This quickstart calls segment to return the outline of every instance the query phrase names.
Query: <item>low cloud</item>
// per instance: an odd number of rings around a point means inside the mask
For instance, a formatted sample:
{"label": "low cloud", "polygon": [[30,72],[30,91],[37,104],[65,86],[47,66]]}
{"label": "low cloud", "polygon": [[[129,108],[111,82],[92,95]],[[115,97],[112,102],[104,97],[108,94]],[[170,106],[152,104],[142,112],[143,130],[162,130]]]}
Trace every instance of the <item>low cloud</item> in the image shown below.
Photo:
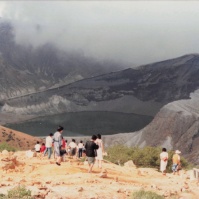
{"label": "low cloud", "polygon": [[199,48],[196,44],[199,38],[199,28],[197,25],[199,21],[199,15],[198,8],[199,2],[191,2],[165,1],[161,2],[127,1],[106,1],[102,2],[94,1],[28,1],[10,1],[5,2],[0,2],[0,16],[13,22],[16,32],[15,40],[19,43],[26,45],[30,43],[36,47],[48,42],[53,43],[63,50],[73,50],[82,52],[86,55],[101,59],[108,59],[133,64],[139,65],[171,58],[186,54],[199,52]]}

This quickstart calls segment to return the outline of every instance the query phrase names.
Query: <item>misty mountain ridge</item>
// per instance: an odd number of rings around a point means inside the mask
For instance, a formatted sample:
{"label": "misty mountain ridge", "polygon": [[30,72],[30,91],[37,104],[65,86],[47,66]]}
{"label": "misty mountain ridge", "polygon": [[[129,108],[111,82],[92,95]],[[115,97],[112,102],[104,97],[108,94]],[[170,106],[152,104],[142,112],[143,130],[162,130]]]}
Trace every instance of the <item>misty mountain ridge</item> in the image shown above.
{"label": "misty mountain ridge", "polygon": [[80,111],[109,111],[126,112],[138,114],[154,116],[160,109],[164,105],[175,100],[188,99],[191,92],[193,92],[199,88],[199,82],[198,78],[199,68],[199,56],[195,54],[190,54],[174,59],[168,60],[139,67],[135,69],[130,68],[128,69],[77,81],[68,85],[64,85],[57,88],[41,92],[7,100],[2,102],[2,111],[27,114],[46,115],[52,113],[56,113]]}
{"label": "misty mountain ridge", "polygon": [[27,40],[27,45],[23,45],[15,43],[15,34],[13,26],[10,22],[6,22],[0,21],[0,77],[1,81],[0,90],[0,99],[6,99],[45,90],[53,87],[57,87],[63,85],[82,79],[89,77],[94,76],[113,71],[120,70],[124,67],[111,61],[101,61],[86,57],[82,54],[78,52],[73,52],[67,53],[62,50],[60,50],[54,45],[50,43],[47,43],[36,48],[30,45]]}

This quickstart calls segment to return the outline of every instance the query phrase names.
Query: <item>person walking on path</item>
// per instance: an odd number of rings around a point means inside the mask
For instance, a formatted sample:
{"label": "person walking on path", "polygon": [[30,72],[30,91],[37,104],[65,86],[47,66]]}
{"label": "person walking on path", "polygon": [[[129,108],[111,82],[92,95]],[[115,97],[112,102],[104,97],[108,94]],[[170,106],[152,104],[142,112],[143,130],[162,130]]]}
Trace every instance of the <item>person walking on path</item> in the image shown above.
{"label": "person walking on path", "polygon": [[85,146],[87,159],[88,161],[89,167],[88,172],[91,173],[92,171],[93,166],[95,162],[95,155],[96,157],[95,153],[96,154],[95,152],[99,147],[95,142],[97,138],[96,134],[95,136],[94,134],[91,138],[91,140],[86,142]]}
{"label": "person walking on path", "polygon": [[160,154],[160,161],[161,159],[160,164],[160,170],[164,176],[165,174],[166,176],[166,167],[168,163],[168,154],[166,148],[162,148],[162,152]]}
{"label": "person walking on path", "polygon": [[103,154],[104,151],[103,142],[101,138],[101,135],[99,134],[97,134],[97,138],[95,143],[100,147],[97,149],[97,155],[96,159],[98,166],[98,168],[102,169],[100,168],[102,168]]}
{"label": "person walking on path", "polygon": [[53,137],[52,139],[53,135],[54,134],[50,133],[49,136],[46,137],[46,150],[44,152],[44,157],[45,155],[48,151],[48,159],[50,159],[52,154],[52,149]]}
{"label": "person walking on path", "polygon": [[61,156],[60,152],[62,145],[62,133],[64,128],[61,126],[59,126],[53,137],[54,149],[55,153],[57,157],[57,159],[56,163],[59,167],[61,164],[60,164],[61,162]]}
{"label": "person walking on path", "polygon": [[75,157],[75,156],[77,152],[77,145],[75,139],[71,139],[73,140],[70,142],[68,147],[70,148],[70,156]]}
{"label": "person walking on path", "polygon": [[172,158],[173,163],[172,168],[173,173],[175,176],[176,171],[179,176],[179,171],[181,166],[180,161],[180,155],[178,154],[181,154],[181,151],[177,150],[176,149],[175,153]]}

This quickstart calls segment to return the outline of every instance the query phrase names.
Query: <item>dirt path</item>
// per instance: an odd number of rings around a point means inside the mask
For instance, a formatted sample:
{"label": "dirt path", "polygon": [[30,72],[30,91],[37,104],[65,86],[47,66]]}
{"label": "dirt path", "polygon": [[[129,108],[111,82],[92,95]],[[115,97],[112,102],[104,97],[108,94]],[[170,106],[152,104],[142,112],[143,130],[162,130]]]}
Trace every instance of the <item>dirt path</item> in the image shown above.
{"label": "dirt path", "polygon": [[[172,174],[168,174],[165,176],[153,169],[146,168],[136,169],[138,168],[123,167],[108,163],[104,163],[102,170],[95,165],[92,173],[87,173],[88,165],[80,161],[67,158],[67,162],[62,162],[61,166],[57,166],[53,159],[49,161],[46,157],[42,158],[36,157],[32,158],[28,158],[25,156],[25,152],[17,152],[12,155],[6,155],[0,154],[1,164],[0,175],[1,179],[0,186],[0,193],[6,194],[8,190],[18,185],[24,185],[29,189],[30,189],[35,198],[58,199],[75,199],[79,198],[84,199],[127,199],[133,191],[142,189],[153,191],[165,196],[165,198],[170,198],[176,195],[176,198],[187,199],[199,199],[199,189],[198,182],[194,181],[190,181],[188,173],[182,172],[181,176],[173,176]],[[3,170],[2,164],[4,163],[3,158],[17,156],[17,162],[14,169]],[[102,171],[107,171],[107,176],[105,179],[100,177]]]}

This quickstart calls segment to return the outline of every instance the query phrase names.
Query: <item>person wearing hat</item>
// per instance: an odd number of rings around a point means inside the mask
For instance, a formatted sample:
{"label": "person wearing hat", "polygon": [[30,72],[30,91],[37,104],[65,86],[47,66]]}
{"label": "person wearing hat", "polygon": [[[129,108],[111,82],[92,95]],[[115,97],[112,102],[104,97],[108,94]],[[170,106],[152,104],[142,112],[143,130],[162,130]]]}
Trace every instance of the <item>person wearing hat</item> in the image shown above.
{"label": "person wearing hat", "polygon": [[179,167],[181,166],[180,161],[180,155],[178,155],[182,153],[178,150],[176,150],[175,153],[172,158],[173,163],[172,168],[173,173],[175,176],[176,171],[179,176]]}

